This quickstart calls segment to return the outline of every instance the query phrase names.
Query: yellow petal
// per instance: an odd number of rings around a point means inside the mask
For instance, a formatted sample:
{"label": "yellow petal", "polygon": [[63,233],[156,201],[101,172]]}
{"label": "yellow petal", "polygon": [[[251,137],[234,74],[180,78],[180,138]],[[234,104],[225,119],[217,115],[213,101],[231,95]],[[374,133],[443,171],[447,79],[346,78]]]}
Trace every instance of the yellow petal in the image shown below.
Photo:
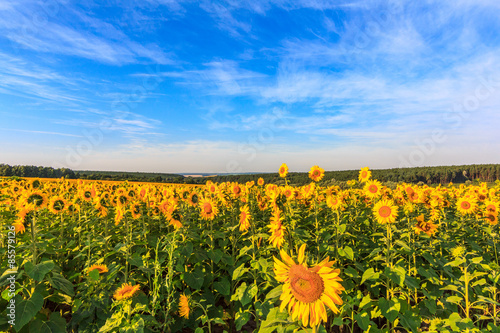
{"label": "yellow petal", "polygon": [[325,294],[323,294],[320,299],[324,304],[325,304],[331,309],[333,313],[339,313],[339,311],[335,304],[331,298]]}
{"label": "yellow petal", "polygon": [[306,244],[304,244],[300,247],[298,257],[298,263],[301,264],[303,263],[305,258],[305,254]]}
{"label": "yellow petal", "polygon": [[303,310],[302,317],[302,322],[303,326],[307,326],[309,321],[309,314],[311,310],[310,309],[310,305],[307,303],[305,303],[304,312]]}

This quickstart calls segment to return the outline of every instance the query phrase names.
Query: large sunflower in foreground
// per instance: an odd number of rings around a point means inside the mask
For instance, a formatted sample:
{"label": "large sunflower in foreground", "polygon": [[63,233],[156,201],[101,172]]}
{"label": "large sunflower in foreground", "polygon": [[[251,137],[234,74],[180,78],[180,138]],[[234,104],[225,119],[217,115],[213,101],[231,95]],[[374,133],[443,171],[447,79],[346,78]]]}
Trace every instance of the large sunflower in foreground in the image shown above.
{"label": "large sunflower in foreground", "polygon": [[283,262],[274,257],[274,269],[276,280],[283,283],[282,288],[280,312],[286,308],[294,320],[301,320],[303,326],[309,326],[315,329],[322,321],[327,322],[327,311],[325,305],[329,307],[333,313],[339,313],[338,305],[342,305],[343,302],[339,295],[345,289],[339,282],[343,280],[339,277],[340,270],[331,268],[334,263],[327,258],[315,266],[309,268],[305,262],[305,252],[306,244],[300,246],[297,264],[285,251],[281,250],[280,253]]}
{"label": "large sunflower in foreground", "polygon": [[398,212],[398,207],[394,205],[393,201],[384,199],[379,201],[374,205],[373,209],[373,213],[378,223],[382,224],[391,223],[395,222]]}

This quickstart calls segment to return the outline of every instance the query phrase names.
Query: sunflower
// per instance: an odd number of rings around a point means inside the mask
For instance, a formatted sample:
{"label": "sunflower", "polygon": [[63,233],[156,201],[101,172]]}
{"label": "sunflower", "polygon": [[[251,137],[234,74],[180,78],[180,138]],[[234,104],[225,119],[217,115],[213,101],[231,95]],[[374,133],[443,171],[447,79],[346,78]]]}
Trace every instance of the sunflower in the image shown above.
{"label": "sunflower", "polygon": [[239,184],[237,183],[233,183],[231,187],[231,190],[234,197],[236,198],[240,196],[242,192],[242,190]]}
{"label": "sunflower", "polygon": [[309,326],[315,329],[322,321],[327,322],[327,311],[325,305],[329,307],[335,315],[340,312],[336,305],[342,305],[343,302],[339,295],[346,289],[339,282],[343,280],[339,277],[340,270],[332,268],[334,261],[331,261],[327,258],[315,266],[309,268],[305,262],[305,252],[306,244],[303,244],[298,251],[298,264],[283,250],[280,251],[282,262],[274,256],[274,271],[277,281],[283,283],[282,288],[280,312],[287,308],[293,320],[301,320],[303,326]]}
{"label": "sunflower", "polygon": [[264,184],[264,179],[261,177],[260,177],[257,182],[257,183],[259,186],[263,186]]}
{"label": "sunflower", "polygon": [[371,198],[375,198],[381,195],[382,191],[382,186],[380,182],[376,180],[371,180],[373,181],[367,181],[365,186],[364,189],[366,195]]}
{"label": "sunflower", "polygon": [[66,210],[68,205],[65,199],[59,196],[54,196],[56,197],[52,197],[49,201],[48,207],[49,211],[53,213],[54,214],[62,214]]}
{"label": "sunflower", "polygon": [[288,172],[288,166],[284,163],[280,166],[279,171],[279,176],[283,178],[285,178],[287,176]]}
{"label": "sunflower", "polygon": [[242,231],[247,231],[250,226],[250,220],[251,216],[250,214],[248,205],[244,205],[240,210],[240,221],[239,230]]}
{"label": "sunflower", "polygon": [[342,203],[342,199],[335,195],[327,195],[326,202],[328,207],[332,209],[333,210],[337,210],[341,207]]}
{"label": "sunflower", "polygon": [[212,200],[208,198],[203,198],[200,200],[201,214],[202,218],[206,220],[213,220],[218,213],[218,208],[217,208]]}
{"label": "sunflower", "polygon": [[359,182],[367,182],[371,177],[371,172],[368,167],[365,167],[361,169],[358,177]]}
{"label": "sunflower", "polygon": [[382,199],[375,204],[373,208],[373,213],[378,223],[382,224],[391,223],[395,222],[398,212],[398,207],[394,205],[393,201],[386,199]]}
{"label": "sunflower", "polygon": [[142,216],[141,211],[141,206],[139,202],[135,202],[129,208],[133,219],[138,219]]}
{"label": "sunflower", "polygon": [[189,318],[190,312],[191,310],[189,304],[189,299],[185,294],[181,294],[179,300],[179,315],[187,319]]}
{"label": "sunflower", "polygon": [[38,208],[43,209],[47,204],[48,200],[47,195],[40,191],[33,191],[35,192],[28,193],[26,196],[25,200],[28,205],[32,205],[34,208]]}
{"label": "sunflower", "polygon": [[22,235],[25,231],[24,221],[17,219],[12,225],[14,226],[15,230],[13,230],[17,233],[21,233]]}
{"label": "sunflower", "polygon": [[191,192],[188,198],[188,203],[193,207],[197,205],[199,200],[198,194],[195,192]]}
{"label": "sunflower", "polygon": [[417,219],[417,223],[415,227],[415,230],[416,234],[420,234],[420,232],[423,232],[430,236],[432,236],[436,231],[438,226],[435,224],[429,221],[430,222],[425,222],[424,219],[424,215],[422,214],[415,219]]}
{"label": "sunflower", "polygon": [[473,214],[477,207],[475,198],[467,196],[465,196],[458,199],[456,204],[457,206],[457,210],[463,215]]}
{"label": "sunflower", "polygon": [[88,273],[89,273],[94,270],[94,269],[98,271],[99,273],[100,274],[108,272],[108,269],[106,265],[92,265],[92,266],[88,268]]}
{"label": "sunflower", "polygon": [[282,221],[285,219],[281,215],[281,214],[278,208],[273,211],[272,218],[271,216],[269,227],[271,232],[271,236],[269,238],[269,243],[273,245],[274,247],[281,248],[284,241],[285,232],[286,228],[282,225]]}
{"label": "sunflower", "polygon": [[207,189],[209,193],[214,194],[216,194],[218,191],[219,190],[217,184],[216,184],[211,181],[207,181],[206,185],[206,189]]}
{"label": "sunflower", "polygon": [[140,288],[140,286],[138,285],[132,286],[131,284],[127,284],[123,283],[122,286],[117,289],[114,294],[114,298],[117,300],[127,299],[132,297]]}
{"label": "sunflower", "polygon": [[115,218],[114,216],[115,225],[118,225],[123,218],[124,218],[126,213],[126,209],[122,206],[118,206],[116,210],[115,211]]}
{"label": "sunflower", "polygon": [[485,210],[487,214],[491,214],[494,215],[498,214],[499,209],[499,205],[498,202],[487,200],[485,203]]}
{"label": "sunflower", "polygon": [[487,214],[483,217],[490,225],[494,225],[498,224],[498,216],[493,214]]}
{"label": "sunflower", "polygon": [[318,166],[313,166],[310,171],[309,174],[309,178],[316,182],[320,181],[324,176],[324,169],[323,169]]}

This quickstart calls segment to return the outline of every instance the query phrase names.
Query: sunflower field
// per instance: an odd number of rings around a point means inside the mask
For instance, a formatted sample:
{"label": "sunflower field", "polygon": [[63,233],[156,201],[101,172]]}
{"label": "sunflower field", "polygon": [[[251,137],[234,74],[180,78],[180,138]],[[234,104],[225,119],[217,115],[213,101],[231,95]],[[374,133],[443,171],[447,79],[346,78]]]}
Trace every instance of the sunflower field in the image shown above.
{"label": "sunflower field", "polygon": [[387,186],[372,178],[369,168],[360,169],[359,178],[338,186],[317,186],[325,171],[314,165],[309,174],[312,183],[299,187],[287,183],[288,168],[284,163],[278,170],[286,185],[265,184],[262,179],[244,184],[207,182],[204,186],[117,182],[95,182],[8,178],[0,179],[1,263],[0,330],[8,332],[393,332],[500,332],[500,306],[499,225],[500,183],[438,186],[403,184]]}

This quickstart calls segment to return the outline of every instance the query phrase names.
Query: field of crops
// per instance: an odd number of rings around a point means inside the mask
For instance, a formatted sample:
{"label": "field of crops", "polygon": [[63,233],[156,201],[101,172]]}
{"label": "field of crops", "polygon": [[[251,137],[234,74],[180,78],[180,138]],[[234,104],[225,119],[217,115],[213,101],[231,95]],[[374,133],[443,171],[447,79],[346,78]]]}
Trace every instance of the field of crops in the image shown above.
{"label": "field of crops", "polygon": [[[340,186],[322,187],[316,185],[325,171],[314,165],[309,174],[312,183],[302,187],[266,185],[261,178],[257,183],[209,183],[205,186],[25,179],[0,179],[1,261],[0,330],[16,332],[283,332],[418,332],[500,332],[500,307],[499,224],[500,183],[439,186],[400,184],[390,189],[372,178],[369,168],[362,168],[358,178]],[[287,181],[288,166],[282,164],[278,173]]]}

